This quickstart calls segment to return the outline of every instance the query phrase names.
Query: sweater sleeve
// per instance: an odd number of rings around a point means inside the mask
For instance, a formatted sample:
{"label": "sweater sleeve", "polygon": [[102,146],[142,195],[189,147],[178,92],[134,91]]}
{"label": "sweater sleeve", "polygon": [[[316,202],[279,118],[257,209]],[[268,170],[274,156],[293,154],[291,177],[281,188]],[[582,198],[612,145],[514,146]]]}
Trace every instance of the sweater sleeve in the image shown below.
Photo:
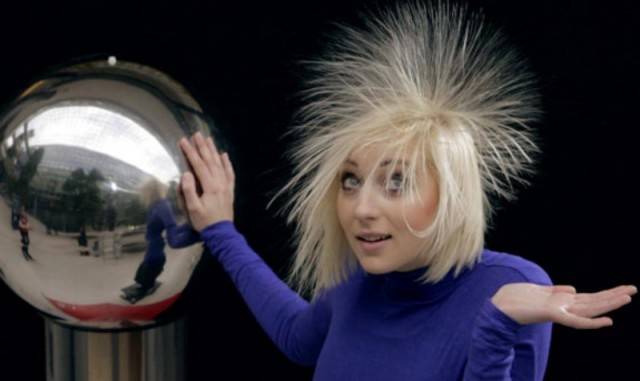
{"label": "sweater sleeve", "polygon": [[161,221],[166,233],[165,238],[170,247],[175,248],[181,248],[192,245],[200,240],[200,234],[188,224],[176,225],[175,218],[169,202],[166,199],[156,204],[154,212]]}
{"label": "sweater sleeve", "polygon": [[[542,381],[545,374],[551,339],[552,322],[521,325],[498,309],[488,298],[482,306],[476,319],[473,329],[467,364],[463,381]],[[528,282],[545,285],[550,285],[551,281],[542,269],[538,270],[531,274],[507,283],[520,282]]]}
{"label": "sweater sleeve", "polygon": [[280,350],[292,361],[301,365],[312,365],[316,363],[328,329],[330,320],[330,305],[325,292],[309,303],[286,285],[250,247],[242,235],[238,233],[231,221],[222,221],[209,226],[202,231],[202,238],[214,257],[219,261],[263,329]]}
{"label": "sweater sleeve", "polygon": [[181,248],[189,246],[201,240],[197,231],[192,228],[189,224],[183,224],[181,225],[174,225],[166,228],[166,238],[168,243],[170,247],[175,248]]}

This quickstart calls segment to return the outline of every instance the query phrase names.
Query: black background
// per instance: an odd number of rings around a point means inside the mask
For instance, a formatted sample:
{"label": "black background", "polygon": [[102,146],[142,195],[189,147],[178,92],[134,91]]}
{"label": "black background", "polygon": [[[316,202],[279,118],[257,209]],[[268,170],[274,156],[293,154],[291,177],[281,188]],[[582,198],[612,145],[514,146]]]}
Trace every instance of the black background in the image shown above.
{"label": "black background", "polygon": [[[154,66],[183,83],[220,124],[233,148],[231,154],[237,174],[236,225],[255,249],[279,275],[284,276],[288,259],[294,251],[288,243],[291,231],[273,209],[264,209],[268,200],[290,171],[282,155],[289,141],[280,137],[293,122],[305,73],[299,61],[319,55],[334,22],[359,23],[359,12],[382,1],[324,1],[254,4],[241,2],[189,1],[122,2],[102,1],[4,4],[0,25],[1,46],[0,103],[7,104],[36,76],[51,67],[79,57],[101,54]],[[473,7],[481,6],[491,22],[500,26],[531,63],[540,80],[544,113],[543,120],[535,125],[541,137],[544,154],[532,186],[522,191],[517,203],[502,204],[487,238],[487,247],[517,254],[541,264],[556,284],[571,284],[588,293],[620,284],[640,283],[640,272],[636,264],[638,235],[637,142],[639,88],[638,22],[632,1],[486,1],[473,1]],[[261,378],[311,380],[312,369],[293,365],[270,342],[219,265],[205,255],[177,308],[187,310],[189,333],[187,339],[188,380],[245,379],[257,374]],[[640,304],[636,301],[611,314],[615,326],[595,331],[578,331],[555,325],[546,380],[608,380],[637,379],[640,350]],[[1,285],[0,379],[44,380],[44,332],[42,319],[7,287]]]}

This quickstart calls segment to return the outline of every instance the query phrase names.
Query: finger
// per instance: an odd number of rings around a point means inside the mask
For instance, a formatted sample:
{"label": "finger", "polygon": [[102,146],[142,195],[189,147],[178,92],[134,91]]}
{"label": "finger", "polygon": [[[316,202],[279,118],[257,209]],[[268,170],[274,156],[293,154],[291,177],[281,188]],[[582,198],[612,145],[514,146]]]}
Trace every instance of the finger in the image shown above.
{"label": "finger", "polygon": [[200,210],[202,206],[199,198],[196,191],[195,180],[193,176],[190,172],[185,172],[182,177],[181,187],[185,200],[187,211],[190,213],[194,211]]}
{"label": "finger", "polygon": [[555,292],[564,292],[574,294],[576,293],[576,288],[570,285],[554,285],[552,289],[554,293]]}
{"label": "finger", "polygon": [[631,296],[636,294],[638,291],[637,287],[633,285],[628,285],[624,287],[628,288],[627,289],[627,294]]}
{"label": "finger", "polygon": [[609,317],[589,318],[578,316],[569,312],[562,310],[552,316],[552,321],[566,326],[578,329],[596,329],[604,327],[613,325],[612,321]]}
{"label": "finger", "polygon": [[210,145],[205,139],[199,131],[194,136],[194,141],[197,147],[200,154],[210,171],[215,180],[217,180],[217,176],[219,176],[222,168],[222,164],[218,153],[214,146]]}
{"label": "finger", "polygon": [[210,174],[198,154],[197,151],[188,138],[184,137],[177,142],[183,154],[188,167],[188,170],[194,178],[196,194],[199,195],[203,193],[203,188],[209,189],[211,186]]}
{"label": "finger", "polygon": [[619,308],[631,302],[631,296],[627,295],[619,295],[614,298],[606,300],[600,300],[589,303],[576,303],[567,310],[581,316],[590,317],[597,316]]}
{"label": "finger", "polygon": [[222,169],[223,173],[223,174],[226,178],[226,174],[224,170],[224,165],[223,160],[216,147],[212,137],[210,136],[206,139],[205,143],[208,148],[214,155],[216,159],[216,163],[217,167]]}
{"label": "finger", "polygon": [[217,148],[214,143],[212,137],[208,137],[205,141],[205,139],[200,132],[195,133],[201,143],[203,148],[205,148],[205,147],[212,153],[212,157],[216,165],[220,168],[222,167],[222,163],[220,157],[220,153],[219,153]]}
{"label": "finger", "polygon": [[606,292],[610,292],[613,294],[620,294],[633,295],[637,293],[637,289],[635,286],[631,285],[623,285],[607,290],[603,291]]}
{"label": "finger", "polygon": [[620,286],[595,293],[581,293],[576,296],[576,302],[587,303],[600,300],[605,300],[614,298],[619,295],[633,295],[638,291],[634,286]]}
{"label": "finger", "polygon": [[215,163],[213,159],[213,152],[209,151],[208,147],[204,141],[199,131],[193,135],[191,139],[193,144],[194,145],[208,170],[214,180],[216,179],[216,172]]}
{"label": "finger", "polygon": [[186,138],[182,138],[179,142],[182,150],[201,184],[203,188],[209,190],[212,188],[213,184],[210,172],[206,164],[205,164],[197,151]]}
{"label": "finger", "polygon": [[228,153],[224,153],[223,155],[223,159],[224,169],[226,173],[231,189],[233,189],[235,184],[235,175],[231,161],[230,161]]}

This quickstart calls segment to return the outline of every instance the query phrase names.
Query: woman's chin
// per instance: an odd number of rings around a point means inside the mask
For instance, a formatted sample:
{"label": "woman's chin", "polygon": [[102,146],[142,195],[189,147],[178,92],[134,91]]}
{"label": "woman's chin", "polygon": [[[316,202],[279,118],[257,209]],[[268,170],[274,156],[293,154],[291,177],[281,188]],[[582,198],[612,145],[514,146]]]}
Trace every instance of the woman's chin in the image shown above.
{"label": "woman's chin", "polygon": [[393,267],[378,258],[374,258],[368,257],[364,258],[358,257],[359,264],[363,269],[366,273],[377,275],[387,273],[393,271]]}

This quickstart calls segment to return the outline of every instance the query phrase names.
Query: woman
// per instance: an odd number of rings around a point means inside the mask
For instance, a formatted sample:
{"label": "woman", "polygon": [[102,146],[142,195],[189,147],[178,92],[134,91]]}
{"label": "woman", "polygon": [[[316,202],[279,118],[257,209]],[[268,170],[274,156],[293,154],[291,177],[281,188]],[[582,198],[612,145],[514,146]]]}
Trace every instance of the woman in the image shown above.
{"label": "woman", "polygon": [[124,293],[120,296],[134,305],[141,299],[154,292],[161,285],[157,279],[162,272],[166,263],[165,246],[165,238],[162,233],[165,232],[166,240],[171,248],[180,248],[188,246],[198,241],[198,235],[189,224],[177,225],[170,203],[166,196],[168,187],[152,177],[142,185],[140,191],[143,205],[147,208],[145,242],[146,240],[146,251],[143,260],[138,267],[134,277],[135,283],[121,289]]}
{"label": "woman", "polygon": [[[181,184],[190,218],[215,258],[219,259],[263,328],[283,353],[296,363],[315,366],[315,380],[543,380],[554,322],[584,330],[612,325],[611,319],[601,315],[627,304],[636,290],[634,286],[623,286],[593,294],[576,293],[572,286],[553,286],[547,274],[538,265],[517,256],[484,249],[484,235],[491,212],[490,194],[513,199],[515,183],[524,183],[537,148],[528,125],[537,112],[530,76],[521,61],[497,33],[489,31],[480,16],[440,3],[432,8],[411,4],[371,18],[363,30],[346,28],[327,58],[315,62],[319,79],[311,81],[304,121],[298,128],[302,141],[293,151],[297,172],[282,191],[293,191],[289,221],[296,224],[298,248],[289,281],[300,294],[312,293],[310,304],[278,279],[233,227],[234,172],[227,153],[219,155],[213,141],[198,134],[179,143],[195,173],[185,173]],[[196,177],[203,194],[196,193]]]}

